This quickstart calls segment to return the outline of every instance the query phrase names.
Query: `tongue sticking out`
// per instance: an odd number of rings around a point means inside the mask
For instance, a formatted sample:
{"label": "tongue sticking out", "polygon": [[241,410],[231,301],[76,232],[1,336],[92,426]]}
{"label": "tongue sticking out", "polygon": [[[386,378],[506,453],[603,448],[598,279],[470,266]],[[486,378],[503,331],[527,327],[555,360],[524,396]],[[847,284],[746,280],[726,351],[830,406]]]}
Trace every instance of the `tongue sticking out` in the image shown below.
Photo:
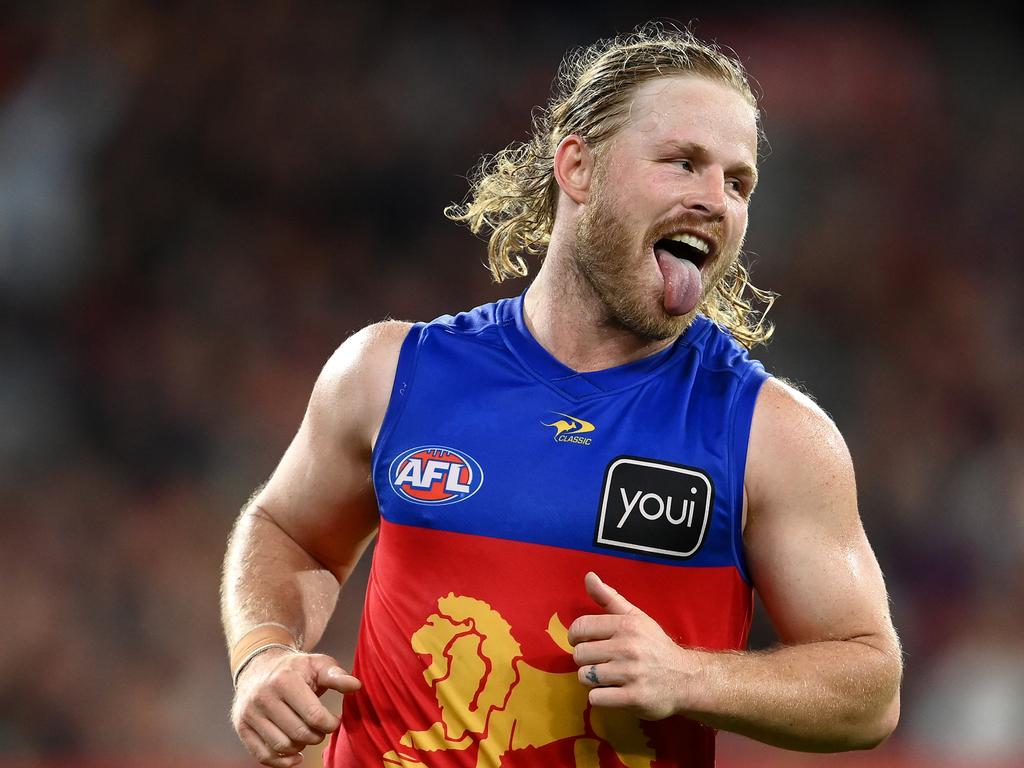
{"label": "tongue sticking out", "polygon": [[702,280],[700,271],[693,262],[676,257],[666,250],[659,248],[655,252],[664,280],[664,291],[663,302],[666,312],[672,315],[684,315],[694,310],[698,303],[702,292]]}

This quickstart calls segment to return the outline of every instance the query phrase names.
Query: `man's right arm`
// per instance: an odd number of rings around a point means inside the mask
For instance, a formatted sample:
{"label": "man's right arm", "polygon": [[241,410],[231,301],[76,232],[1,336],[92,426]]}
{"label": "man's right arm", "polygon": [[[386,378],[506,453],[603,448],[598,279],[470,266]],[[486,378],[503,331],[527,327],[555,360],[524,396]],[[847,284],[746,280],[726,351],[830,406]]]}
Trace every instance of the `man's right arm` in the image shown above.
{"label": "man's right arm", "polygon": [[[338,726],[338,720],[317,698],[329,687],[347,694],[360,685],[327,655],[306,653],[320,640],[341,588],[377,529],[378,515],[370,474],[370,454],[389,401],[401,345],[408,331],[408,324],[391,321],[370,326],[348,339],[329,360],[316,383],[303,422],[271,478],[242,511],[229,541],[222,583],[222,616],[228,647],[259,648],[267,636],[297,650],[274,646],[253,656],[238,671],[232,721],[242,741],[257,760],[274,768],[299,765],[303,747],[320,741]],[[243,650],[234,661],[238,665],[248,656]]]}

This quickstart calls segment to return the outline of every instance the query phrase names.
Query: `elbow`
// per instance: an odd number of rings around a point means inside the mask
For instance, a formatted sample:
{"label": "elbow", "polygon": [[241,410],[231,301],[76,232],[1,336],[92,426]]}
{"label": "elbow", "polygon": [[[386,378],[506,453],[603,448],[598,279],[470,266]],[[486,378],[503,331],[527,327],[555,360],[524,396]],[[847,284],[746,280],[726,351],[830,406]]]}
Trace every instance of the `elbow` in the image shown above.
{"label": "elbow", "polygon": [[865,714],[845,722],[831,733],[829,737],[816,744],[806,744],[796,747],[780,745],[800,750],[827,753],[847,752],[874,749],[884,743],[894,731],[898,723],[900,710],[898,693],[883,709],[869,715]]}
{"label": "elbow", "polygon": [[885,670],[875,689],[870,693],[865,692],[861,700],[864,705],[856,716],[847,721],[845,744],[836,751],[859,750],[870,750],[882,745],[892,734],[898,725],[901,709],[900,692],[902,676],[902,662],[897,660]]}
{"label": "elbow", "polygon": [[879,669],[882,701],[871,709],[871,715],[862,731],[863,742],[853,748],[867,750],[876,748],[886,741],[894,732],[899,722],[901,707],[901,688],[903,673],[903,660],[898,641],[894,638],[893,646],[890,652],[884,655],[886,663]]}
{"label": "elbow", "polygon": [[880,745],[889,738],[898,725],[900,714],[900,697],[898,689],[873,725],[868,739],[860,749],[872,749]]}
{"label": "elbow", "polygon": [[800,750],[827,753],[845,752],[874,749],[884,743],[894,731],[898,723],[900,710],[898,692],[885,707],[869,714],[863,713],[854,718],[842,722],[828,737],[817,743],[798,746],[780,745]]}
{"label": "elbow", "polygon": [[894,672],[889,694],[881,705],[872,708],[871,716],[864,722],[859,732],[860,739],[853,749],[868,750],[876,748],[887,740],[895,730],[899,722],[901,705],[900,700],[900,684],[902,676],[902,664]]}

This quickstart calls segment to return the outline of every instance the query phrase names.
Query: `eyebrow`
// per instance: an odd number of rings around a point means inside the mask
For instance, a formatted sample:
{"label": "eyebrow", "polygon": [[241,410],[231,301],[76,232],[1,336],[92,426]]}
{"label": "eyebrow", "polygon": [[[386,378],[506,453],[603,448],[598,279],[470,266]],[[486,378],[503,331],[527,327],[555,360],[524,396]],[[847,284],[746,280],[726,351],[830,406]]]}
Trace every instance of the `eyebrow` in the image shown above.
{"label": "eyebrow", "polygon": [[[705,145],[698,143],[673,140],[668,140],[662,146],[684,155],[705,161],[710,157],[710,150]],[[757,169],[749,163],[740,163],[725,169],[726,175],[730,176],[734,175],[747,177],[750,181],[751,191],[756,187],[759,178]]]}

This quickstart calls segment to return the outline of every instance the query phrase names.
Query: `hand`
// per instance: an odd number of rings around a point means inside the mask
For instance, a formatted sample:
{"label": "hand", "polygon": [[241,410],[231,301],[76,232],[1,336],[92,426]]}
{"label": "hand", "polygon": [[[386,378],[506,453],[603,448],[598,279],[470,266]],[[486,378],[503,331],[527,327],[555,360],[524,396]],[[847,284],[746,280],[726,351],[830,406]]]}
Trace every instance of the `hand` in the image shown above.
{"label": "hand", "polygon": [[599,615],[585,615],[576,619],[569,628],[568,640],[574,647],[573,658],[580,668],[578,674],[581,683],[591,688],[588,699],[593,706],[628,708],[645,720],[659,720],[681,711],[681,703],[700,671],[696,652],[680,647],[661,628],[655,621],[606,584],[592,571],[585,576],[585,588],[590,596],[606,613]]}
{"label": "hand", "polygon": [[318,698],[329,688],[345,694],[361,688],[361,682],[343,670],[332,657],[321,654],[308,654],[275,648],[264,652],[255,657],[241,673],[232,710],[232,722],[242,742],[257,761],[272,768],[291,768],[302,763],[302,750],[307,746],[319,743],[339,726],[340,720],[324,706]]}

